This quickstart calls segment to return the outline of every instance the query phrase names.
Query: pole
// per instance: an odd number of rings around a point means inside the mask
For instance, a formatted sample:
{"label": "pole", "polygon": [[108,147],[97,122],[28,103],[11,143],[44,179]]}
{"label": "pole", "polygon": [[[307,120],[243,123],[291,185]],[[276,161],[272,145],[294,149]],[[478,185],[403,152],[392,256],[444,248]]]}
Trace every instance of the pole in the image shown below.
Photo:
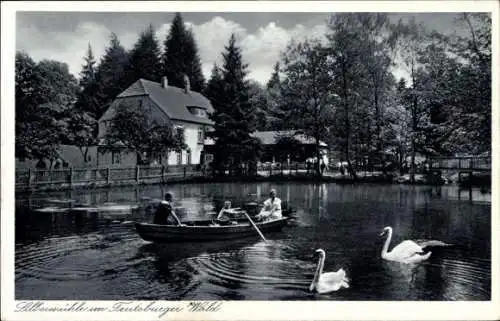
{"label": "pole", "polygon": [[32,175],[31,168],[29,168],[28,171],[28,188],[31,187],[32,181]]}
{"label": "pole", "polygon": [[247,218],[250,222],[251,224],[258,233],[260,237],[261,237],[264,242],[268,242],[267,241],[261,232],[253,221],[250,217],[246,211],[243,212]]}

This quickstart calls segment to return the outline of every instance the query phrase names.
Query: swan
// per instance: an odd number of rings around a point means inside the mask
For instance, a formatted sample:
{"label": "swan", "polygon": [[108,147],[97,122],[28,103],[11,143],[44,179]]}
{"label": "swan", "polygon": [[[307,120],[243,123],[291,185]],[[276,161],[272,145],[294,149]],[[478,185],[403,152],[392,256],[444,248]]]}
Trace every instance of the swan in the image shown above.
{"label": "swan", "polygon": [[431,255],[433,253],[429,251],[427,254],[424,254],[424,248],[430,244],[425,244],[419,245],[413,241],[409,240],[405,240],[392,249],[392,251],[388,252],[389,245],[391,241],[393,229],[389,226],[384,228],[383,232],[379,235],[382,236],[387,233],[388,235],[384,245],[382,251],[381,255],[383,259],[391,261],[395,261],[403,263],[418,263],[428,259]]}
{"label": "swan", "polygon": [[344,270],[340,269],[336,272],[331,272],[323,273],[323,269],[325,260],[325,251],[321,249],[317,249],[315,253],[319,253],[320,258],[319,259],[318,264],[314,278],[311,284],[309,289],[311,292],[315,290],[316,292],[321,293],[326,293],[336,291],[343,287],[349,288],[348,279]]}

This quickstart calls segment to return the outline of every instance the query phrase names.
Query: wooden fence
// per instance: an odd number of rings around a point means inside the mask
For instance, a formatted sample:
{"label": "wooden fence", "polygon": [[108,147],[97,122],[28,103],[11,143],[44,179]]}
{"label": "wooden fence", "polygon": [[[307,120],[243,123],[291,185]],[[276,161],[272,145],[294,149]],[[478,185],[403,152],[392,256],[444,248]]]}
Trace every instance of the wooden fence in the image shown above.
{"label": "wooden fence", "polygon": [[477,156],[472,156],[468,157],[435,157],[430,159],[430,169],[447,170],[472,171],[491,171],[491,157]]}
{"label": "wooden fence", "polygon": [[28,169],[26,170],[16,170],[15,179],[16,189],[27,189],[50,188],[57,187],[64,188],[80,186],[102,186],[117,185],[127,183],[133,184],[148,183],[157,183],[166,182],[173,179],[179,179],[205,176],[205,174],[194,166],[134,166],[135,167],[79,168],[67,168],[61,169],[39,170]]}

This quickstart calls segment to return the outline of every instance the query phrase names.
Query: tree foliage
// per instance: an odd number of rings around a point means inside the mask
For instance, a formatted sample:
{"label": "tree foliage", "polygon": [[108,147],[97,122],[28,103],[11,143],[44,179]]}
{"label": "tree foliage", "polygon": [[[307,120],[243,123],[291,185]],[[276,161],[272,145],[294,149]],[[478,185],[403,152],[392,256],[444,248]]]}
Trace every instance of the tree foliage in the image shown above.
{"label": "tree foliage", "polygon": [[127,78],[127,72],[129,61],[129,55],[121,44],[115,33],[112,33],[110,37],[110,42],[103,55],[97,68],[96,77],[95,102],[93,105],[93,110],[87,110],[96,120],[100,119],[111,103],[116,97],[120,93],[133,83]]}
{"label": "tree foliage", "polygon": [[36,64],[26,53],[16,52],[16,80],[15,87],[16,109],[16,144],[15,148],[16,156],[21,159],[41,159],[52,160],[58,157],[58,149],[67,133],[67,126],[61,116],[74,105],[78,89],[77,81],[69,72],[67,64],[49,60],[43,60]]}
{"label": "tree foliage", "polygon": [[180,13],[176,13],[171,26],[167,37],[164,42],[165,50],[162,56],[162,61],[164,73],[171,85],[182,88],[184,85],[184,74],[189,77],[192,90],[200,92],[205,88],[205,79],[202,72],[201,63],[196,42],[193,33],[185,27],[184,22]]}
{"label": "tree foliage", "polygon": [[166,123],[159,123],[156,119],[151,116],[152,114],[148,107],[141,105],[138,109],[136,105],[127,102],[123,102],[116,107],[116,114],[111,120],[105,136],[106,144],[108,149],[122,148],[127,151],[136,153],[137,157],[137,163],[141,165],[150,163],[153,159],[157,159],[166,154],[172,150],[180,150],[185,149],[184,137],[176,133],[170,124]]}
{"label": "tree foliage", "polygon": [[254,106],[256,119],[256,129],[262,131],[268,129],[270,123],[268,119],[269,118],[268,105],[267,94],[265,88],[255,81],[248,81],[248,89],[250,105],[251,104]]}
{"label": "tree foliage", "polygon": [[266,130],[285,130],[290,128],[285,122],[281,121],[286,118],[286,112],[281,109],[283,101],[282,100],[283,95],[280,74],[280,63],[278,60],[275,64],[270,78],[266,85],[266,100],[267,104],[266,117],[267,118],[266,125]]}
{"label": "tree foliage", "polygon": [[[316,158],[320,159],[320,152],[319,148],[320,140],[323,140],[327,134],[327,128],[331,125],[333,117],[333,107],[336,99],[331,90],[331,77],[329,73],[328,63],[328,57],[326,48],[317,40],[306,40],[304,42],[290,45],[284,55],[283,60],[283,79],[281,82],[282,100],[281,109],[286,117],[282,120],[295,129],[303,129],[307,135],[315,139],[316,149]],[[317,162],[317,173],[320,174],[319,162]]]}
{"label": "tree foliage", "polygon": [[90,147],[95,146],[97,142],[96,135],[96,130],[97,122],[89,113],[82,110],[76,106],[75,107],[67,111],[63,119],[66,125],[67,134],[63,141],[69,145],[73,145],[79,148],[82,158],[85,163],[89,162],[88,152]]}
{"label": "tree foliage", "polygon": [[208,85],[209,91],[208,95],[211,100],[214,107],[214,113],[210,116],[215,123],[213,131],[208,134],[215,140],[215,163],[224,166],[228,166],[241,169],[240,165],[255,161],[261,152],[260,141],[250,136],[256,129],[256,107],[251,103],[248,90],[248,84],[245,79],[247,72],[247,66],[243,61],[241,52],[241,48],[236,45],[236,39],[233,33],[223,53],[223,65],[220,73],[215,69],[210,80]]}
{"label": "tree foliage", "polygon": [[131,84],[140,79],[144,79],[152,81],[159,82],[163,73],[162,69],[160,48],[155,34],[155,30],[152,25],[149,25],[140,35],[130,54],[129,67],[127,78]]}

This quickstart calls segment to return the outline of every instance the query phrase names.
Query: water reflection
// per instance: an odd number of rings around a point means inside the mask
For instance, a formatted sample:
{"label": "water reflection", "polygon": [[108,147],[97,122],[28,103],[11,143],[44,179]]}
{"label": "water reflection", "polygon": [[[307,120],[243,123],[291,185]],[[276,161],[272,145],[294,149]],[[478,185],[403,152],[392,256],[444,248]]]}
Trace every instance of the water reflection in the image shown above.
{"label": "water reflection", "polygon": [[[445,186],[438,189],[421,186],[308,184],[302,183],[270,184],[221,183],[217,184],[190,184],[166,186],[146,186],[105,190],[41,193],[26,196],[18,195],[16,205],[16,299],[158,299],[303,300],[489,300],[491,290],[491,203],[473,200],[458,201],[457,188]],[[144,203],[143,199],[161,199],[166,191],[174,192],[175,204],[182,219],[207,219],[210,214],[219,210],[225,200],[231,200],[236,208],[250,202],[262,202],[271,188],[276,188],[279,197],[296,209],[297,224],[289,226],[279,233],[266,234],[269,243],[263,244],[257,236],[237,241],[171,245],[157,245],[140,240],[129,221],[151,221],[152,213],[143,210],[114,213],[56,210],[52,213],[33,211],[46,205],[48,199],[73,200],[76,207],[83,205],[94,206],[109,203],[136,205]],[[406,239],[432,239],[454,244],[451,248],[434,249],[429,260],[415,267],[382,260],[380,254],[385,239],[378,236],[383,226],[393,226],[394,234],[391,247]],[[308,290],[317,262],[312,255],[317,247],[326,250],[325,272],[343,267],[351,280],[349,289],[325,295],[310,294]]]}

